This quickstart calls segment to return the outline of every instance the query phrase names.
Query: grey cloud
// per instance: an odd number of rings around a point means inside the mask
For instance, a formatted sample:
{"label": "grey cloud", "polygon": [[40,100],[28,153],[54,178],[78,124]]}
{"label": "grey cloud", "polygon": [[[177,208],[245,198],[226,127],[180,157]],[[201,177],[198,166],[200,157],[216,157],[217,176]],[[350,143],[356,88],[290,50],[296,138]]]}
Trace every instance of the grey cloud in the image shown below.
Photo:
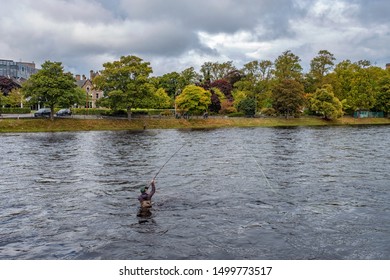
{"label": "grey cloud", "polygon": [[89,1],[79,1],[66,0],[62,1],[25,1],[28,8],[32,11],[39,14],[44,18],[49,19],[55,22],[67,23],[82,22],[93,24],[104,21],[108,21],[112,19],[115,15],[108,9],[107,9],[95,0]]}
{"label": "grey cloud", "polygon": [[363,22],[370,25],[374,23],[377,24],[390,24],[389,10],[390,12],[390,2],[385,0],[372,0],[368,1],[362,0],[356,0],[355,2],[359,4],[360,10],[359,8],[358,18]]}
{"label": "grey cloud", "polygon": [[[48,59],[62,61],[72,69],[84,67],[87,71],[110,59],[116,59],[123,55],[134,54],[146,59],[150,58],[158,62],[160,68],[164,63],[164,69],[178,65],[182,66],[196,59],[200,60],[223,59],[244,62],[254,58],[261,59],[268,55],[267,59],[275,59],[279,51],[290,49],[303,58],[309,57],[308,52],[314,55],[321,49],[326,48],[337,56],[349,54],[374,61],[379,57],[384,61],[390,54],[386,47],[389,43],[389,18],[387,14],[390,4],[387,0],[277,0],[273,1],[265,0],[123,0],[114,1],[110,0],[43,0],[39,1],[21,0],[18,1],[3,1],[2,8],[6,12],[1,20],[0,31],[2,38],[0,45],[0,54],[11,59],[28,59],[41,62]],[[200,32],[207,34],[206,38],[212,38],[215,42],[211,44],[200,37]],[[222,33],[229,40],[221,42],[214,38]],[[251,35],[244,37],[238,36],[243,32]],[[327,34],[316,34],[316,29]]]}
{"label": "grey cloud", "polygon": [[157,0],[153,1],[133,0],[122,0],[121,5],[128,15],[129,19],[137,19],[157,22],[162,19],[176,22],[183,25],[190,30],[206,31],[212,33],[224,32],[231,33],[241,30],[249,30],[260,24],[264,24],[272,28],[285,27],[290,17],[294,17],[297,13],[296,6],[292,5],[292,2],[287,0],[276,1],[260,0],[259,1],[245,0],[238,1],[234,0],[200,0],[196,1],[188,0],[179,1],[171,0]]}

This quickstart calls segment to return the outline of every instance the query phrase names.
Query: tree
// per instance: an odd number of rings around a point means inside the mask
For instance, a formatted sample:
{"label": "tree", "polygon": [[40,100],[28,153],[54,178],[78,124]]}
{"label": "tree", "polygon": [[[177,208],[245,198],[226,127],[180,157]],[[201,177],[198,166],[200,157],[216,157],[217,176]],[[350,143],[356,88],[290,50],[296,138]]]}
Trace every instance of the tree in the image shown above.
{"label": "tree", "polygon": [[301,110],[304,103],[304,92],[303,85],[296,80],[286,79],[281,82],[275,86],[272,92],[273,106],[277,113],[283,115],[287,118],[290,116],[294,116],[300,113],[300,109]]}
{"label": "tree", "polygon": [[8,95],[8,105],[10,105],[12,107],[20,107],[23,102],[24,97],[19,89],[13,89]]}
{"label": "tree", "polygon": [[0,117],[2,114],[2,109],[4,105],[5,105],[7,101],[7,96],[6,98],[4,94],[1,90],[0,93]]}
{"label": "tree", "polygon": [[201,76],[195,71],[193,67],[191,67],[184,70],[180,73],[180,80],[179,85],[178,87],[181,92],[185,87],[189,85],[193,85],[199,83],[201,79]]}
{"label": "tree", "polygon": [[338,98],[334,96],[334,92],[333,91],[332,86],[327,84],[322,87],[323,88],[317,90],[310,99],[310,109],[319,113],[323,115],[325,119],[334,119],[342,117],[343,113],[342,104]]}
{"label": "tree", "polygon": [[388,73],[387,76],[383,77],[380,82],[380,87],[379,91],[377,95],[376,102],[375,106],[376,110],[385,112],[386,114],[390,114],[390,73]]}
{"label": "tree", "polygon": [[171,73],[164,74],[163,76],[159,77],[159,87],[164,89],[168,96],[174,99],[178,91],[181,84],[181,77],[179,73],[175,72],[171,72]]}
{"label": "tree", "polygon": [[354,63],[348,60],[346,60],[336,65],[334,73],[334,80],[333,85],[335,96],[345,104],[344,108],[349,110],[349,113],[359,110],[369,110],[373,109],[376,103],[377,94],[380,90],[380,81],[385,75],[386,71],[378,67],[371,66],[369,61],[361,61]]}
{"label": "tree", "polygon": [[163,109],[172,108],[172,100],[168,95],[164,88],[159,88],[153,95],[151,107],[157,109]]}
{"label": "tree", "polygon": [[219,113],[224,114],[236,113],[237,111],[237,110],[234,106],[233,101],[231,101],[226,99],[221,102],[221,108]]}
{"label": "tree", "polygon": [[75,88],[75,92],[72,94],[63,95],[59,100],[58,105],[61,107],[70,107],[74,105],[81,105],[86,104],[87,98],[86,92],[81,88],[77,87]]}
{"label": "tree", "polygon": [[210,89],[211,95],[211,103],[209,107],[209,111],[217,113],[221,110],[222,106],[222,102],[227,99],[226,98],[225,96],[219,88],[212,88]]}
{"label": "tree", "polygon": [[132,108],[140,107],[145,103],[146,99],[151,98],[153,94],[153,88],[149,82],[149,75],[153,72],[149,62],[144,62],[141,58],[134,56],[122,56],[119,61],[109,62],[103,64],[104,69],[94,80],[97,89],[103,90],[108,103],[112,109],[123,109],[127,110],[128,118],[130,121],[132,112],[131,113]]}
{"label": "tree", "polygon": [[268,60],[264,60],[260,61],[255,60],[244,65],[243,71],[245,76],[248,77],[255,82],[267,80],[270,80],[272,76],[273,64],[272,62]]}
{"label": "tree", "polygon": [[42,104],[46,107],[51,108],[51,120],[54,120],[54,108],[59,105],[65,100],[71,100],[77,93],[75,81],[71,73],[65,73],[61,62],[55,62],[47,61],[41,65],[42,69],[35,74],[34,73],[24,85],[23,83],[22,91],[26,98],[31,97],[30,102]]}
{"label": "tree", "polygon": [[310,72],[306,76],[306,85],[307,89],[306,92],[314,92],[318,88],[322,87],[325,83],[325,79],[326,75],[330,73],[334,65],[335,58],[333,54],[326,50],[321,50],[316,57],[311,60],[310,67]]}
{"label": "tree", "polygon": [[210,84],[210,88],[218,88],[223,94],[227,99],[231,100],[233,99],[232,92],[233,88],[232,86],[227,80],[223,79],[220,79],[215,81]]}
{"label": "tree", "polygon": [[228,61],[228,62],[221,63],[217,62],[205,62],[201,67],[200,72],[202,73],[203,79],[203,83],[211,83],[217,80],[222,79],[223,79],[229,75],[231,73],[238,69],[236,69],[232,61]]}
{"label": "tree", "polygon": [[176,104],[179,110],[185,113],[194,114],[198,114],[207,111],[208,107],[211,103],[211,93],[203,88],[198,86],[192,85],[188,85],[190,86],[185,87],[181,94],[177,96],[176,100]]}
{"label": "tree", "polygon": [[247,86],[247,90],[249,90],[252,94],[252,96],[255,101],[255,106],[256,112],[259,107],[267,106],[267,94],[270,90],[272,83],[273,62],[267,60],[263,60],[261,61],[253,61],[244,65],[243,71],[246,76],[236,85],[239,86]]}
{"label": "tree", "polygon": [[238,110],[239,105],[241,102],[242,101],[248,98],[249,94],[249,92],[244,90],[235,90],[234,92],[233,90],[234,104],[233,102],[234,107]]}
{"label": "tree", "polygon": [[300,81],[302,78],[302,72],[303,68],[300,64],[300,58],[294,54],[289,50],[287,50],[275,60],[275,67],[274,74],[276,78],[280,81],[287,80],[296,80]]}
{"label": "tree", "polygon": [[253,98],[246,98],[242,100],[241,100],[238,105],[238,111],[243,113],[247,116],[254,116],[256,112],[256,104]]}
{"label": "tree", "polygon": [[316,57],[312,59],[310,66],[310,73],[317,79],[321,81],[323,77],[331,71],[334,65],[334,61],[336,60],[333,54],[326,50],[321,50]]}

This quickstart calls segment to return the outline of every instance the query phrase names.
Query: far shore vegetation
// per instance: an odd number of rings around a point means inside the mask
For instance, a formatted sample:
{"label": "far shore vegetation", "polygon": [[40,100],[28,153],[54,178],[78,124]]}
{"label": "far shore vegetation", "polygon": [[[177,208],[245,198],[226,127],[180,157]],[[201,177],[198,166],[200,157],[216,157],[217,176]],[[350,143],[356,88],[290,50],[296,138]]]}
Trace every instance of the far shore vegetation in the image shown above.
{"label": "far shore vegetation", "polygon": [[[309,72],[304,73],[300,58],[288,49],[274,60],[254,60],[238,68],[231,61],[223,62],[205,62],[198,71],[191,67],[180,72],[173,72],[158,76],[153,76],[152,64],[134,55],[121,56],[118,60],[104,63],[102,69],[97,72],[91,71],[91,79],[86,87],[86,79],[82,80],[83,87],[73,73],[65,73],[61,62],[45,61],[39,71],[23,82],[16,81],[6,77],[0,77],[0,114],[5,113],[22,114],[21,109],[29,114],[39,108],[44,108],[51,121],[35,119],[1,120],[0,131],[55,131],[141,129],[160,128],[202,128],[225,127],[280,126],[323,125],[388,124],[390,112],[390,64],[385,68],[378,67],[365,60],[354,62],[347,60],[335,63],[336,59],[332,53],[323,49],[311,60]],[[101,115],[95,119],[87,118],[57,119],[54,114],[61,108],[70,108],[75,115]],[[119,120],[118,116],[124,117],[128,120]],[[143,108],[141,113],[138,108]]]}
{"label": "far shore vegetation", "polygon": [[286,119],[284,118],[225,118],[221,117],[217,118],[202,119],[204,118],[182,119],[167,118],[159,119],[149,118],[133,119],[129,121],[126,119],[82,119],[60,118],[53,121],[46,119],[0,119],[0,133],[41,132],[57,132],[80,131],[118,131],[122,130],[137,131],[155,129],[209,129],[238,127],[242,128],[257,127],[275,127],[328,126],[353,125],[390,125],[390,119],[386,118],[359,118],[345,117],[330,121],[322,118],[314,117],[306,117]]}

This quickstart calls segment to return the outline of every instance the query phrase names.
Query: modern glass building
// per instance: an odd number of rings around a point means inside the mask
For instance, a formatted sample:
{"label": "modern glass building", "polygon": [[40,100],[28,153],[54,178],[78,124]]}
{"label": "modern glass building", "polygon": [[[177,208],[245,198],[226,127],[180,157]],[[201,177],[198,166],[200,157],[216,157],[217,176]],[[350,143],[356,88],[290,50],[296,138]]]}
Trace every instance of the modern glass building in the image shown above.
{"label": "modern glass building", "polygon": [[27,80],[31,75],[36,73],[39,70],[35,68],[35,63],[20,62],[16,62],[12,60],[8,60],[0,59],[0,76],[3,76],[16,79],[25,79]]}

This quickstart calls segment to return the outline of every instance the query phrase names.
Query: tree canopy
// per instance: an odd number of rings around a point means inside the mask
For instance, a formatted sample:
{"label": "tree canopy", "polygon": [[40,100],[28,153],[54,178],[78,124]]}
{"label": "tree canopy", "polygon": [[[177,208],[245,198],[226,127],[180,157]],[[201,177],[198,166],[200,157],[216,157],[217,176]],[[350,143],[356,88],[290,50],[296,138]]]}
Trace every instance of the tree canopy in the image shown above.
{"label": "tree canopy", "polygon": [[[191,111],[200,111],[191,106],[187,108],[184,101],[193,99],[180,94],[189,86],[198,86],[211,94],[211,104],[201,110],[208,110],[213,113],[244,111],[242,108],[254,108],[254,112],[272,112],[272,115],[298,116],[309,107],[311,101],[316,100],[322,103],[320,94],[329,93],[330,88],[323,85],[331,85],[331,91],[342,104],[342,112],[350,114],[358,110],[378,110],[389,113],[389,106],[390,70],[374,66],[369,61],[363,60],[356,62],[345,60],[335,64],[336,59],[332,53],[326,50],[320,50],[316,56],[311,60],[309,72],[304,73],[300,58],[289,49],[277,57],[274,61],[268,60],[254,60],[243,65],[241,69],[236,68],[232,61],[222,62],[205,62],[197,72],[194,67],[190,67],[180,72],[172,72],[158,76],[150,77],[153,71],[149,63],[136,56],[122,56],[120,60],[103,64],[104,69],[99,73],[93,81],[97,89],[104,90],[104,98],[96,103],[114,110],[126,110],[130,120],[132,108],[173,108],[175,100],[183,103],[183,109]],[[61,99],[66,104],[78,103],[70,97],[75,95],[63,95]],[[32,100],[42,103],[49,104],[48,98],[43,99],[34,94]],[[326,113],[326,117],[339,117],[340,113],[330,114]],[[49,83],[54,87],[59,83]]]}
{"label": "tree canopy", "polygon": [[22,91],[27,98],[30,98],[30,102],[40,104],[51,109],[51,119],[54,119],[54,108],[58,106],[64,106],[68,107],[81,100],[84,95],[78,90],[73,77],[72,73],[65,73],[61,62],[55,62],[47,61],[41,65],[42,69],[35,74],[33,74],[27,82],[23,84]]}
{"label": "tree canopy", "polygon": [[104,94],[110,107],[114,109],[126,109],[128,114],[128,118],[131,119],[131,109],[144,106],[153,95],[153,86],[150,84],[149,75],[153,72],[149,62],[144,62],[141,58],[134,56],[122,56],[119,61],[109,62],[103,64],[104,70],[93,80],[97,88],[104,91]]}
{"label": "tree canopy", "polygon": [[313,95],[310,100],[310,106],[311,110],[315,111],[321,114],[326,119],[333,119],[341,117],[343,115],[342,104],[338,98],[334,96],[334,93],[331,85],[325,85],[321,88],[316,90],[316,91]]}
{"label": "tree canopy", "polygon": [[274,87],[273,92],[273,107],[279,114],[283,115],[287,118],[290,116],[294,116],[299,114],[302,109],[303,111],[304,99],[304,92],[303,85],[297,81],[289,79],[284,80]]}
{"label": "tree canopy", "polygon": [[198,86],[192,85],[188,85],[190,86],[185,87],[181,94],[176,98],[176,105],[179,111],[183,113],[194,114],[199,114],[207,111],[208,107],[211,103],[211,93],[203,88]]}

